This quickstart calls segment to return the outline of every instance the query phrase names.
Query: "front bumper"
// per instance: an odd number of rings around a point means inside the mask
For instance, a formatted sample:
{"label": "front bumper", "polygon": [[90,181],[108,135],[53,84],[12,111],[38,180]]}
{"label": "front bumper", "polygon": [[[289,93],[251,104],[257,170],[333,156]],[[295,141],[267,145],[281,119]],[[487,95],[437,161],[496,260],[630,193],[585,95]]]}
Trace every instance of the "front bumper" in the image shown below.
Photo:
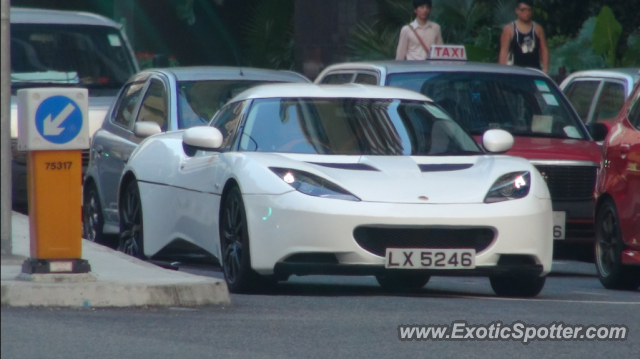
{"label": "front bumper", "polygon": [[[282,195],[244,195],[249,231],[252,268],[261,274],[352,274],[356,273],[373,274],[384,269],[384,258],[369,252],[359,246],[354,237],[354,230],[359,226],[427,227],[434,226],[449,228],[493,227],[496,235],[489,247],[476,254],[476,270],[448,270],[464,275],[496,273],[513,268],[503,266],[499,269],[498,262],[502,255],[517,255],[530,256],[533,260],[532,267],[523,270],[545,276],[551,269],[553,246],[551,204],[549,199],[539,199],[532,195],[518,200],[489,204],[405,204],[354,202],[314,197],[295,192],[290,192]],[[291,263],[285,262],[290,256],[305,253],[327,253],[335,255],[338,263]],[[432,271],[439,275],[452,274],[442,271]]]}
{"label": "front bumper", "polygon": [[392,272],[421,273],[434,276],[527,276],[538,277],[544,273],[544,266],[539,264],[507,265],[503,265],[497,264],[493,266],[485,266],[470,270],[390,270],[385,268],[384,265],[362,265],[340,264],[291,263],[281,263],[275,264],[274,273],[276,276],[299,275],[299,276],[310,275],[374,275]]}
{"label": "front bumper", "polygon": [[552,206],[554,211],[561,211],[566,212],[565,236],[565,240],[560,240],[558,241],[573,242],[578,242],[593,243],[595,240],[594,214],[595,200],[572,201],[552,201]]}

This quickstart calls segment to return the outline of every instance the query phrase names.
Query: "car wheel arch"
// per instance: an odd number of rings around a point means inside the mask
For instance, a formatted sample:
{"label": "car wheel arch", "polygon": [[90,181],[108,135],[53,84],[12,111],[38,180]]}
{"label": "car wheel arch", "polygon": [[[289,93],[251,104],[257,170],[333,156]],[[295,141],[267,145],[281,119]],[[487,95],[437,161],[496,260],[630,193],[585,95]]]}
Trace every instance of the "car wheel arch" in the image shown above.
{"label": "car wheel arch", "polygon": [[137,180],[136,177],[133,172],[129,171],[123,176],[121,181],[120,184],[118,194],[118,205],[120,205],[124,191],[125,191],[128,185],[131,181]]}
{"label": "car wheel arch", "polygon": [[605,192],[598,197],[595,207],[594,219],[596,219],[599,212],[602,206],[609,201],[617,208],[615,201],[612,195],[608,193]]}
{"label": "car wheel arch", "polygon": [[[221,196],[220,207],[221,209],[224,204],[227,196],[229,192],[233,187],[237,187],[239,188],[241,193],[242,193],[242,191],[238,181],[234,178],[229,178],[226,182],[223,188],[223,190]],[[222,212],[220,209],[219,214],[219,220],[223,219],[222,218]]]}

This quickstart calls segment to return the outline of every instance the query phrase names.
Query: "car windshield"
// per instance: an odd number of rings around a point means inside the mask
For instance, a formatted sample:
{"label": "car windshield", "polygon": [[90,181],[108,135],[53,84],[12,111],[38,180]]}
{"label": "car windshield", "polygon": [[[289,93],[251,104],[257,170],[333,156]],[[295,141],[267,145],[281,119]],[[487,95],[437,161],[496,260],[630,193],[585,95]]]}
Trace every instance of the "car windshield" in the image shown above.
{"label": "car windshield", "polygon": [[74,25],[42,24],[11,24],[11,78],[12,88],[68,85],[85,87],[90,89],[118,89],[135,73],[135,69],[131,52],[127,47],[118,29],[104,26]]}
{"label": "car windshield", "polygon": [[274,83],[273,81],[231,80],[205,80],[201,81],[179,81],[179,128],[184,129],[194,126],[207,125],[220,108],[224,106],[227,102],[238,94],[249,88],[263,84]]}
{"label": "car windshield", "polygon": [[425,94],[445,110],[464,128],[473,135],[480,135],[489,129],[503,129],[517,136],[584,139],[588,137],[557,88],[547,78],[510,74],[480,73],[443,72],[438,73],[416,73],[394,74],[388,76],[387,85],[411,90]]}
{"label": "car windshield", "polygon": [[434,105],[426,102],[394,99],[326,98],[281,98],[255,100],[248,115],[240,143],[240,149],[245,151],[318,154],[345,155],[390,155],[394,156],[411,155],[471,155],[483,153],[472,138],[445,113]]}

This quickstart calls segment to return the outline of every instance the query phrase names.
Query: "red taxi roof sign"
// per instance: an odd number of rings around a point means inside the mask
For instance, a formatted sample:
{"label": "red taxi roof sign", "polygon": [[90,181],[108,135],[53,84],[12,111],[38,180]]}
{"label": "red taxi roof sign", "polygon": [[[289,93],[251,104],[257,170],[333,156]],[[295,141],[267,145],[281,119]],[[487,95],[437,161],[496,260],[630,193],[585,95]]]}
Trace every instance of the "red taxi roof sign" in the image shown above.
{"label": "red taxi roof sign", "polygon": [[463,45],[432,45],[430,50],[429,57],[430,60],[452,60],[465,61],[467,60],[465,48]]}

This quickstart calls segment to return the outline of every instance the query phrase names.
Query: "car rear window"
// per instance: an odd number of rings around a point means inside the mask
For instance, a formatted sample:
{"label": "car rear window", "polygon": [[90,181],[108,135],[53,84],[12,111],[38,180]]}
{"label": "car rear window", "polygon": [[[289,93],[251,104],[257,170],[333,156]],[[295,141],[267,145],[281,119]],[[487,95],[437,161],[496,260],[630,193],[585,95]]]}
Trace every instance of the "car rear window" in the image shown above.
{"label": "car rear window", "polygon": [[426,73],[390,74],[387,79],[388,86],[399,87],[423,93],[448,112],[456,122],[472,134],[480,135],[489,129],[503,129],[517,136],[585,139],[589,138],[560,92],[551,81],[543,77],[509,74],[479,73],[443,73],[430,72]]}
{"label": "car rear window", "polygon": [[217,112],[221,108],[231,99],[240,93],[252,87],[269,83],[275,83],[273,81],[231,80],[204,80],[200,81],[183,81],[179,82],[179,128],[184,129],[199,125],[207,125]]}

